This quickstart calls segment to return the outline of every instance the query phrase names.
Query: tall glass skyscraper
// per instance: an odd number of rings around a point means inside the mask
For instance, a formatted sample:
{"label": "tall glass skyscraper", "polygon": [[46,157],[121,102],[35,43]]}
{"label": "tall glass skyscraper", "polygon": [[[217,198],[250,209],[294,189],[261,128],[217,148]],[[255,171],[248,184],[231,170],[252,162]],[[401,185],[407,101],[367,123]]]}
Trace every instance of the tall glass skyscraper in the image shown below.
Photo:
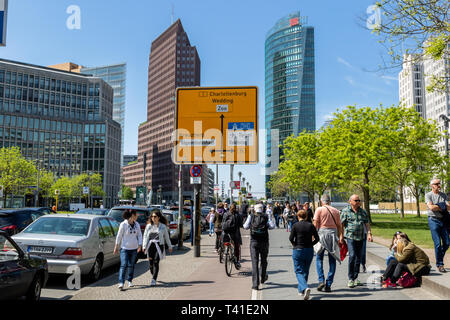
{"label": "tall glass skyscraper", "polygon": [[85,74],[89,74],[95,77],[101,78],[106,82],[112,87],[114,91],[113,108],[113,120],[120,123],[122,131],[121,142],[122,140],[121,159],[121,165],[123,165],[124,145],[124,139],[125,109],[126,80],[126,63],[121,64],[117,64],[105,66],[97,67],[81,67],[81,73]]}
{"label": "tall glass skyscraper", "polygon": [[[274,26],[267,32],[265,44],[265,102],[266,146],[266,155],[270,162],[266,166],[266,183],[268,182],[272,173],[277,170],[280,160],[281,150],[276,151],[278,145],[292,134],[297,135],[304,130],[315,131],[316,127],[315,118],[315,71],[314,38],[314,28],[307,25],[307,17],[300,17],[300,12],[296,12],[278,20]],[[272,141],[272,133],[275,129],[279,131],[279,141]],[[266,188],[267,197],[271,196]]]}

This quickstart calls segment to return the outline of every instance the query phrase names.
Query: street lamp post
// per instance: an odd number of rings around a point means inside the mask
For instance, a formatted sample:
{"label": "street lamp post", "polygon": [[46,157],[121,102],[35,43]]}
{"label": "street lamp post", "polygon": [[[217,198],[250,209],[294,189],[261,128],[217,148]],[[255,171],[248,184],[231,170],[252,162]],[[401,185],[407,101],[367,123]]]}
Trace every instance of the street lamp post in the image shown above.
{"label": "street lamp post", "polygon": [[[446,164],[448,163],[449,157],[449,153],[448,136],[449,122],[450,120],[446,115],[442,114],[439,117],[440,120],[444,121],[445,131],[445,144],[446,160]],[[447,192],[448,190],[447,181],[445,181],[445,191]],[[447,176],[447,171],[446,174]]]}

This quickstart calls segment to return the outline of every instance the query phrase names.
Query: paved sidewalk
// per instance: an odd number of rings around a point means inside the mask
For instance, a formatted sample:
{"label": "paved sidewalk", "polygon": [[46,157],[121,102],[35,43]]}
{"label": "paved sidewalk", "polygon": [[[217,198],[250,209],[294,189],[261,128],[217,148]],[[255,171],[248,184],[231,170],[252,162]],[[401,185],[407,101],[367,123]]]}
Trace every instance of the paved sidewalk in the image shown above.
{"label": "paved sidewalk", "polygon": [[[318,283],[316,268],[316,258],[315,256],[311,265],[308,283],[311,290],[311,296],[312,300],[415,300],[436,300],[441,298],[421,288],[397,289],[371,289],[370,286],[374,278],[379,276],[383,268],[378,267],[375,261],[368,255],[367,266],[373,265],[371,268],[379,270],[375,273],[361,273],[359,278],[363,285],[355,288],[348,288],[347,285],[348,256],[341,264],[337,263],[337,268],[331,293],[320,292],[316,290]],[[258,295],[259,299],[266,300],[298,300],[302,298],[298,295],[297,284],[297,280],[295,276],[292,258],[292,247],[288,239],[289,235],[284,229],[276,229],[270,232],[270,246],[268,272],[269,278]],[[325,256],[324,266],[325,275],[328,271],[328,257]]]}
{"label": "paved sidewalk", "polygon": [[189,242],[184,243],[184,250],[177,250],[160,262],[160,270],[156,287],[150,287],[151,275],[148,269],[148,260],[140,260],[135,267],[134,288],[127,288],[122,292],[118,290],[118,274],[116,273],[80,290],[70,299],[75,300],[162,300],[170,299],[175,300],[249,300],[251,296],[251,263],[249,255],[249,241],[248,232],[241,230],[243,238],[242,267],[238,273],[233,267],[232,277],[226,276],[224,264],[219,263],[218,255],[214,251],[215,237],[210,237],[206,234],[202,235],[201,244],[201,257],[196,258],[192,255],[194,251]]}

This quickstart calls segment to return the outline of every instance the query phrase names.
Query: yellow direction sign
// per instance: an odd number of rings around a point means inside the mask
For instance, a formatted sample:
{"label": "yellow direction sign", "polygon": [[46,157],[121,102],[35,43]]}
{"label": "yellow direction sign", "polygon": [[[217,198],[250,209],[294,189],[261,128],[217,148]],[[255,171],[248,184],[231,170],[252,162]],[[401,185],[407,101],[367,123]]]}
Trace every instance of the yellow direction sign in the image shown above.
{"label": "yellow direction sign", "polygon": [[188,88],[177,88],[176,105],[176,130],[173,137],[175,144],[172,155],[174,162],[178,164],[256,164],[258,160],[258,87],[202,87]]}

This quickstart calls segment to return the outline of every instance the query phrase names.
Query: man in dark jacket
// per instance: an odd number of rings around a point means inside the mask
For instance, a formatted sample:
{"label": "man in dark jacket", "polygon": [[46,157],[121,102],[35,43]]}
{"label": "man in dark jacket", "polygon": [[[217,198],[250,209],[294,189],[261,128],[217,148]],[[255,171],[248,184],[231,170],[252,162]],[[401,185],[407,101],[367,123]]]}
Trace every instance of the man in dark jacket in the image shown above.
{"label": "man in dark jacket", "polygon": [[252,263],[252,289],[258,290],[260,281],[259,274],[259,256],[261,256],[261,284],[268,280],[267,271],[267,259],[269,248],[269,240],[268,229],[273,229],[275,226],[271,216],[263,212],[263,205],[258,203],[255,207],[255,213],[249,215],[244,225],[244,229],[251,229],[251,237],[250,248]]}
{"label": "man in dark jacket", "polygon": [[223,203],[221,202],[217,204],[217,209],[215,213],[214,223],[214,227],[216,235],[216,242],[215,246],[216,252],[218,251],[220,243],[220,238],[222,235],[222,224],[225,212]]}
{"label": "man in dark jacket", "polygon": [[240,229],[243,225],[241,216],[238,212],[235,204],[233,203],[230,207],[229,212],[225,212],[222,225],[223,232],[228,234],[233,241],[234,242],[235,264],[236,269],[239,270],[241,266],[239,261],[240,253],[240,247],[242,244],[242,239]]}
{"label": "man in dark jacket", "polygon": [[241,206],[241,208],[240,213],[243,221],[245,221],[247,219],[248,205],[246,200],[244,200]]}

